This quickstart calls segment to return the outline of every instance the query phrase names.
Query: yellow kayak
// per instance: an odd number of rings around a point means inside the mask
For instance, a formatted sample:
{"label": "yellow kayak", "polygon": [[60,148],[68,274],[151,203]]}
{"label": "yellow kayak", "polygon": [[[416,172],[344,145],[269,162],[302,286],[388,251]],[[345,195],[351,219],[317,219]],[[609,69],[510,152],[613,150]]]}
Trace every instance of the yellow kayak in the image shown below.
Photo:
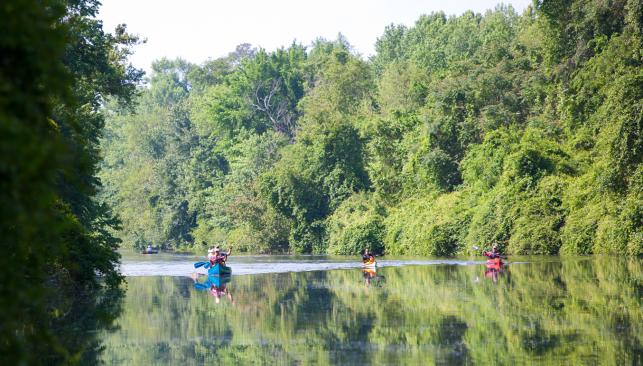
{"label": "yellow kayak", "polygon": [[364,260],[363,263],[364,266],[373,267],[377,266],[376,265],[376,263],[375,258],[371,258],[368,260]]}

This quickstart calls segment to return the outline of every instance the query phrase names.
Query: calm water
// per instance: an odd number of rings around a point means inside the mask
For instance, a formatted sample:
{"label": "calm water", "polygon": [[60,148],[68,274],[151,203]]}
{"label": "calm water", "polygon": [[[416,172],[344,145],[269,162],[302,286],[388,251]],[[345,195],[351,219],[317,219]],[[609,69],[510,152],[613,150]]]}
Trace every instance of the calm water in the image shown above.
{"label": "calm water", "polygon": [[391,364],[495,364],[638,365],[642,364],[643,311],[641,306],[643,263],[640,259],[517,257],[499,271],[488,268],[480,258],[455,260],[406,258],[386,258],[376,271],[363,271],[354,257],[231,257],[232,277],[223,279],[193,276],[193,263],[203,257],[162,255],[126,255],[121,270],[127,275],[128,288],[116,329],[102,336],[105,348],[101,358],[108,364],[154,365],[159,364]]}

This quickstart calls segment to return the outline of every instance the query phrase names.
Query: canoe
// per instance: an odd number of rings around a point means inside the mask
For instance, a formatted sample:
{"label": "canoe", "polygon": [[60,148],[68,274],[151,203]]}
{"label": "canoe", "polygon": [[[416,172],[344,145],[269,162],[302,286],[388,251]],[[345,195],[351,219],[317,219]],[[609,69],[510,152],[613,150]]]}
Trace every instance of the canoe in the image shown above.
{"label": "canoe", "polygon": [[157,254],[158,252],[158,250],[152,250],[150,251],[144,250],[140,253],[143,254]]}
{"label": "canoe", "polygon": [[231,268],[222,264],[218,263],[208,269],[208,274],[211,275],[226,275],[231,274]]}

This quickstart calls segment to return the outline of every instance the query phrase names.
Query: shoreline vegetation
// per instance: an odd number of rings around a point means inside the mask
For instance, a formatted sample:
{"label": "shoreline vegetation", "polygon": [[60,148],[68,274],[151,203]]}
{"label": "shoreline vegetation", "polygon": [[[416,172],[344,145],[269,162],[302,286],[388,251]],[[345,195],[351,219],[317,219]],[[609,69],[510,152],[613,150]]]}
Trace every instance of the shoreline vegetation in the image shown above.
{"label": "shoreline vegetation", "polygon": [[109,207],[95,197],[101,185],[97,175],[101,158],[99,141],[104,125],[103,105],[108,98],[126,108],[133,104],[143,73],[130,65],[127,58],[138,39],[128,34],[124,26],[119,26],[113,34],[106,33],[96,18],[98,1],[30,0],[12,0],[0,3],[0,241],[3,253],[0,259],[0,365],[98,364],[102,347],[99,330],[110,329],[119,313],[123,294],[122,277],[118,272],[119,255],[117,251],[120,241],[112,232],[119,224]]}
{"label": "shoreline vegetation", "polygon": [[[376,41],[376,54],[367,60],[358,55],[345,37],[267,51],[243,43],[227,56],[196,65],[182,60],[157,60],[145,86],[142,72],[127,61],[139,41],[121,25],[108,34],[97,17],[99,1],[13,0],[0,4],[0,240],[5,254],[0,259],[0,364],[95,364],[100,354],[99,329],[111,329],[120,311],[123,277],[118,273],[119,245],[140,249],[150,244],[164,249],[200,251],[216,245],[234,248],[235,253],[320,253],[353,255],[368,247],[376,253],[443,256],[475,253],[472,248],[498,242],[504,254],[608,254],[636,256],[643,254],[642,212],[643,206],[643,128],[642,6],[640,1],[596,2],[536,2],[521,15],[503,4],[483,14],[468,12],[456,17],[438,13],[420,16],[412,27],[390,25]],[[77,329],[93,329],[81,337]]]}
{"label": "shoreline vegetation", "polygon": [[456,17],[438,13],[420,16],[412,27],[390,25],[377,40],[375,55],[366,60],[355,53],[343,35],[332,41],[320,39],[307,47],[297,43],[271,52],[243,43],[227,56],[196,65],[182,60],[159,60],[153,64],[148,87],[142,88],[134,112],[107,103],[105,113],[108,117],[102,145],[104,159],[100,177],[105,186],[100,196],[122,220],[124,246],[140,248],[150,244],[166,249],[200,252],[215,245],[233,246],[236,252],[357,254],[368,246],[377,253],[420,255],[466,255],[497,242],[505,255],[643,254],[641,222],[643,201],[642,130],[641,6],[636,0],[606,4],[589,1],[577,1],[567,4],[538,2],[519,15],[509,6],[500,6],[483,14],[468,12]]}

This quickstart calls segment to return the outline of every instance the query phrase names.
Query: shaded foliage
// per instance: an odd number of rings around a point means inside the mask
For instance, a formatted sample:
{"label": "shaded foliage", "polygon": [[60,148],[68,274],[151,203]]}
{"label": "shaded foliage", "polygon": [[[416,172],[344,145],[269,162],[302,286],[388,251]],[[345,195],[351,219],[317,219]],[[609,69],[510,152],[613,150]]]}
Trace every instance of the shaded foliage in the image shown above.
{"label": "shaded foliage", "polygon": [[[112,233],[120,225],[107,206],[95,197],[101,185],[97,175],[100,160],[99,141],[104,123],[101,107],[107,98],[114,97],[124,109],[133,103],[142,73],[128,64],[127,58],[138,39],[128,34],[124,25],[118,26],[113,34],[104,32],[101,22],[95,19],[99,4],[94,1],[21,1],[3,2],[0,7],[0,233],[3,248],[9,253],[0,260],[0,317],[0,358],[3,364],[77,364],[83,362],[95,363],[100,344],[93,335],[74,342],[68,342],[64,324],[76,323],[68,313],[74,309],[86,312],[88,322],[95,322],[96,328],[109,327],[115,312],[101,310],[96,299],[108,292],[118,292],[121,279],[117,269],[119,256],[116,251],[119,241]],[[118,303],[107,300],[105,308],[118,307]]]}

